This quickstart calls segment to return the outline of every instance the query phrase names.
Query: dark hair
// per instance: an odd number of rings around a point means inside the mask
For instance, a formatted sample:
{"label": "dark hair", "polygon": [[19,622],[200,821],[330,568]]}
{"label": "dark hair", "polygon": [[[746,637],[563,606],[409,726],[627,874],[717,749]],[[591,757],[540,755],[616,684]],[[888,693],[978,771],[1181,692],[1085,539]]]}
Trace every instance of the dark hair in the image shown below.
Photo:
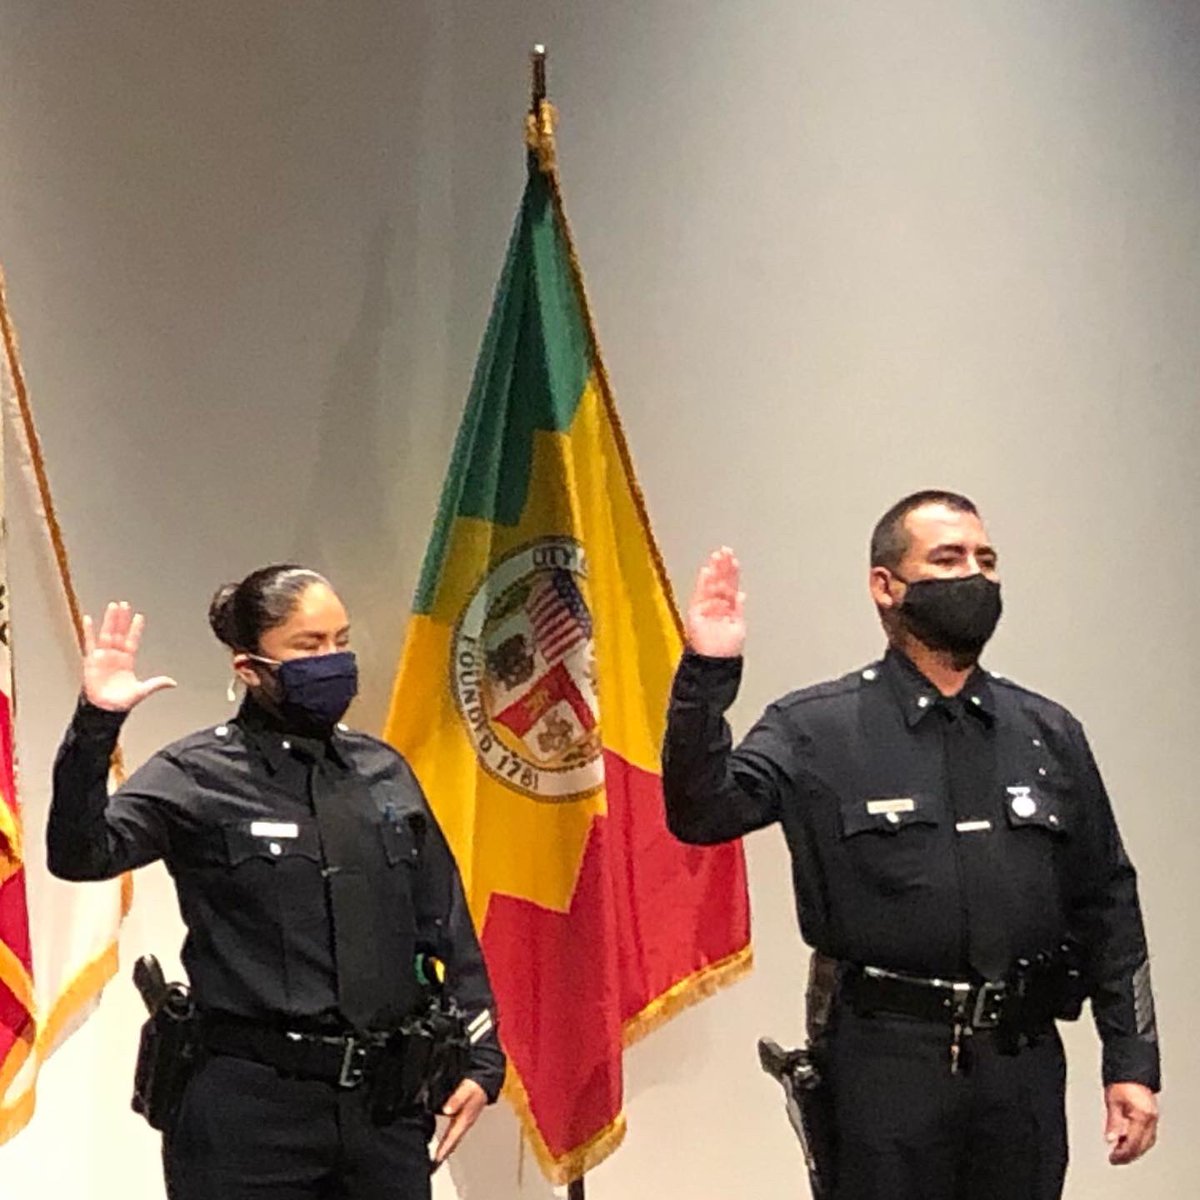
{"label": "dark hair", "polygon": [[285,622],[302,594],[314,584],[327,582],[323,576],[312,570],[293,564],[277,564],[261,568],[251,573],[238,583],[227,583],[217,590],[210,603],[208,615],[210,625],[217,638],[225,645],[237,652],[257,652],[262,635]]}
{"label": "dark hair", "polygon": [[955,511],[979,515],[974,502],[961,494],[943,490],[929,489],[913,493],[893,504],[875,525],[870,542],[870,565],[884,567],[894,571],[909,548],[909,539],[905,524],[906,516],[915,509],[932,504],[941,504]]}

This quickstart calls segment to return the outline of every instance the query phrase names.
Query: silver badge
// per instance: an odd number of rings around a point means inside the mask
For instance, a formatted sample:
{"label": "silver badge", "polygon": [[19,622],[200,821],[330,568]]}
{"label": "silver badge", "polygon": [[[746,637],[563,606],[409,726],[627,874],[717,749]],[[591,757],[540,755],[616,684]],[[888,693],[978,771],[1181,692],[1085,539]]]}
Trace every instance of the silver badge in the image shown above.
{"label": "silver badge", "polygon": [[1012,809],[1015,815],[1023,819],[1033,816],[1037,809],[1036,803],[1028,793],[1024,793],[1014,797],[1012,801]]}

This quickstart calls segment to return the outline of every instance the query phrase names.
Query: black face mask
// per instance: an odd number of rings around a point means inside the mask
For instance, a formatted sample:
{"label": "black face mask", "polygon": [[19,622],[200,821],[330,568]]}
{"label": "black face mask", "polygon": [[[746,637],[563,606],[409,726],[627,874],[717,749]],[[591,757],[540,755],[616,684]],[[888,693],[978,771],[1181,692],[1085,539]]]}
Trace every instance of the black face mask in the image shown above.
{"label": "black face mask", "polygon": [[356,658],[352,652],[343,651],[333,653],[297,657],[282,662],[251,655],[253,659],[269,667],[276,683],[278,694],[274,699],[281,717],[301,730],[325,731],[332,727],[344,714],[357,692],[358,678]]}
{"label": "black face mask", "polygon": [[899,615],[913,635],[931,649],[946,651],[958,656],[976,658],[993,633],[1001,615],[1002,607],[999,583],[977,572],[966,577],[921,579],[907,583],[907,590],[899,609]]}

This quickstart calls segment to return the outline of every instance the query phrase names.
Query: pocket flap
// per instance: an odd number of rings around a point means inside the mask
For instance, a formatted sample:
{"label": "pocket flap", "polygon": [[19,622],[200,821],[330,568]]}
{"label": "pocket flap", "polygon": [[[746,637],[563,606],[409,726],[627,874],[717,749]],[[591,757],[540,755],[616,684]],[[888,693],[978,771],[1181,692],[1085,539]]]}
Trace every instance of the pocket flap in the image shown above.
{"label": "pocket flap", "polygon": [[388,863],[393,866],[405,862],[415,866],[418,855],[418,845],[413,829],[406,819],[391,819],[385,816],[379,826]]}
{"label": "pocket flap", "polygon": [[1008,788],[1005,800],[1005,809],[1008,823],[1011,828],[1035,827],[1060,835],[1067,834],[1069,824],[1063,811],[1056,799],[1037,793],[1033,788]]}
{"label": "pocket flap", "polygon": [[935,806],[928,797],[912,796],[866,798],[841,802],[841,825],[843,838],[867,832],[894,834],[913,825],[939,825],[939,819]]}
{"label": "pocket flap", "polygon": [[230,864],[235,866],[254,858],[272,861],[288,858],[302,857],[316,862],[320,861],[320,847],[316,824],[255,820],[238,822],[224,827],[223,832],[226,853]]}

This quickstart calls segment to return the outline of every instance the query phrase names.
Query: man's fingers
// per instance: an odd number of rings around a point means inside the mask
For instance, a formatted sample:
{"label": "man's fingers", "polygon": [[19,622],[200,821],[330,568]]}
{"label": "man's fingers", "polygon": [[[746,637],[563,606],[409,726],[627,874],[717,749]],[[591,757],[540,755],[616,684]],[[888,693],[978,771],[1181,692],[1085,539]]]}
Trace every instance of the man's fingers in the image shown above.
{"label": "man's fingers", "polygon": [[1112,1165],[1124,1165],[1137,1160],[1153,1146],[1156,1140],[1157,1113],[1147,1112],[1123,1104],[1110,1106],[1106,1123],[1106,1139],[1112,1148],[1108,1158]]}
{"label": "man's fingers", "polygon": [[725,547],[710,556],[710,567],[716,583],[726,586],[730,586],[736,590],[740,567],[738,561],[729,548]]}
{"label": "man's fingers", "polygon": [[701,601],[692,606],[692,612],[700,616],[712,619],[727,618],[736,614],[736,606],[725,598],[710,598]]}
{"label": "man's fingers", "polygon": [[721,579],[704,569],[699,577],[692,601],[693,605],[716,599],[732,604],[736,599],[739,593],[736,579]]}
{"label": "man's fingers", "polygon": [[1153,1115],[1135,1112],[1131,1115],[1128,1132],[1123,1140],[1124,1155],[1120,1161],[1126,1163],[1135,1161],[1148,1151],[1155,1142],[1157,1121]]}
{"label": "man's fingers", "polygon": [[740,567],[731,550],[726,547],[712,553],[699,571],[697,581],[697,590],[704,588],[720,587],[736,591]]}
{"label": "man's fingers", "polygon": [[86,614],[82,616],[83,636],[83,647],[85,656],[89,657],[95,652],[96,644],[94,624],[91,616]]}

